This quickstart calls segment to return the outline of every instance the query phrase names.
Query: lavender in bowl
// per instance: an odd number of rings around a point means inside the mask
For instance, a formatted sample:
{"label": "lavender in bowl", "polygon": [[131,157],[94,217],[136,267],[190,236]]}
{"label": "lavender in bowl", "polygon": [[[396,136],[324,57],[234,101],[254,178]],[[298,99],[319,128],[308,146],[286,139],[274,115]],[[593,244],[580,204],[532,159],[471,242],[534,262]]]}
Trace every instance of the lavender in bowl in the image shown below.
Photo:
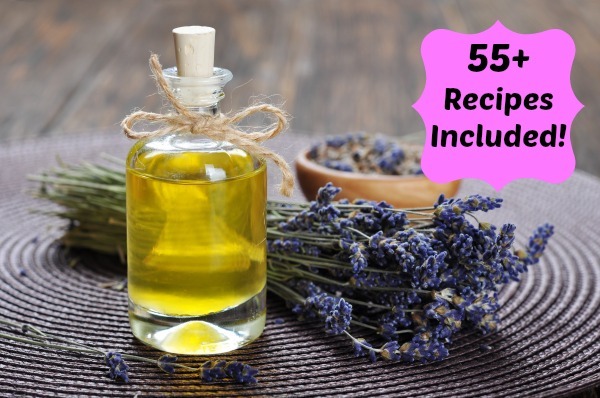
{"label": "lavender in bowl", "polygon": [[419,146],[403,144],[386,137],[370,135],[363,133],[341,135],[326,138],[325,142],[313,145],[306,155],[308,159],[327,168],[340,171],[367,174],[390,175],[400,176],[411,175],[422,175],[420,164],[421,150]]}
{"label": "lavender in bowl", "polygon": [[393,206],[407,208],[429,206],[443,193],[448,197],[455,195],[460,185],[460,180],[439,184],[432,182],[424,176],[420,166],[422,146],[400,143],[392,139],[360,133],[329,137],[322,142],[315,144],[308,150],[301,152],[296,159],[296,169],[299,183],[306,198],[314,198],[319,188],[330,182],[341,189],[340,198],[351,200],[360,198],[377,201],[385,201]]}

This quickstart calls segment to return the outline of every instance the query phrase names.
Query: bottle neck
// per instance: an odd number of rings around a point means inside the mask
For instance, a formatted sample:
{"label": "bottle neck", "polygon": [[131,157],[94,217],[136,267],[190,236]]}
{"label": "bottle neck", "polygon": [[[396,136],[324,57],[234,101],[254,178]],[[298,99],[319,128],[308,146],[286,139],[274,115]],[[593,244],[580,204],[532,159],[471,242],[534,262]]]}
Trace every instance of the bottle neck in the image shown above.
{"label": "bottle neck", "polygon": [[198,113],[203,115],[212,116],[214,117],[220,114],[220,103],[218,102],[213,104],[205,106],[191,105],[185,104],[187,109],[188,109],[193,112]]}
{"label": "bottle neck", "polygon": [[163,69],[163,74],[171,89],[178,98],[188,109],[201,114],[215,116],[220,113],[220,102],[225,96],[223,89],[225,85],[232,79],[232,75],[229,70],[221,68],[214,68],[213,76],[207,77],[192,77],[178,76],[176,67]]}

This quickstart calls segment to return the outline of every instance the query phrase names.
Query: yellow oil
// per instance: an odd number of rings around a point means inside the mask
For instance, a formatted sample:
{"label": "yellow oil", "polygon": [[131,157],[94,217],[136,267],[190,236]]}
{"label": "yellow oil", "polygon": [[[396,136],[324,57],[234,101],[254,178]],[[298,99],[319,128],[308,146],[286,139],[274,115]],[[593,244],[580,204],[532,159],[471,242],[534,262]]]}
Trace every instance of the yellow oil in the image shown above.
{"label": "yellow oil", "polygon": [[[128,289],[130,301],[137,306],[154,313],[176,317],[192,317],[218,313],[235,307],[247,301],[262,291],[266,283],[266,228],[265,224],[266,180],[265,165],[241,150],[219,144],[206,148],[206,143],[200,142],[190,145],[176,136],[168,136],[154,142],[139,141],[132,149],[127,162]],[[194,346],[212,338],[205,330],[197,330]]]}

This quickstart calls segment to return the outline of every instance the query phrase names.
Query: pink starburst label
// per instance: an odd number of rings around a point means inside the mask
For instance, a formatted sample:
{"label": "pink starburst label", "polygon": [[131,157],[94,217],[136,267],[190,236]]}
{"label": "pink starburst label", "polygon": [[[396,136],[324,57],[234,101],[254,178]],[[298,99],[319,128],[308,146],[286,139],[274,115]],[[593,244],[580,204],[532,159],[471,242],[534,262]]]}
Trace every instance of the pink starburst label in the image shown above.
{"label": "pink starburst label", "polygon": [[413,106],[423,118],[427,136],[422,157],[422,169],[426,176],[434,182],[443,183],[462,178],[476,178],[486,181],[498,190],[511,181],[520,178],[534,178],[557,184],[569,178],[575,167],[575,159],[570,139],[572,121],[583,106],[574,95],[570,81],[570,74],[575,54],[575,43],[565,31],[555,29],[533,34],[520,34],[507,29],[499,21],[487,30],[476,34],[464,34],[442,29],[433,31],[424,38],[421,49],[426,72],[426,83],[422,95]]}

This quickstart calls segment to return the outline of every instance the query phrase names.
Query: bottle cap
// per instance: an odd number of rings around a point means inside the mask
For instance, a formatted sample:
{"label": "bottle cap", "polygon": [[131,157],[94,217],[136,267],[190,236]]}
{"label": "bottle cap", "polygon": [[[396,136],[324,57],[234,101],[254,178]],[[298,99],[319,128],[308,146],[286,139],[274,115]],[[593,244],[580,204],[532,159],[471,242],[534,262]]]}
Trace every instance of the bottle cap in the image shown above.
{"label": "bottle cap", "polygon": [[184,26],[173,29],[174,40],[178,75],[184,77],[213,77],[215,37],[215,29],[211,27],[201,26]]}

